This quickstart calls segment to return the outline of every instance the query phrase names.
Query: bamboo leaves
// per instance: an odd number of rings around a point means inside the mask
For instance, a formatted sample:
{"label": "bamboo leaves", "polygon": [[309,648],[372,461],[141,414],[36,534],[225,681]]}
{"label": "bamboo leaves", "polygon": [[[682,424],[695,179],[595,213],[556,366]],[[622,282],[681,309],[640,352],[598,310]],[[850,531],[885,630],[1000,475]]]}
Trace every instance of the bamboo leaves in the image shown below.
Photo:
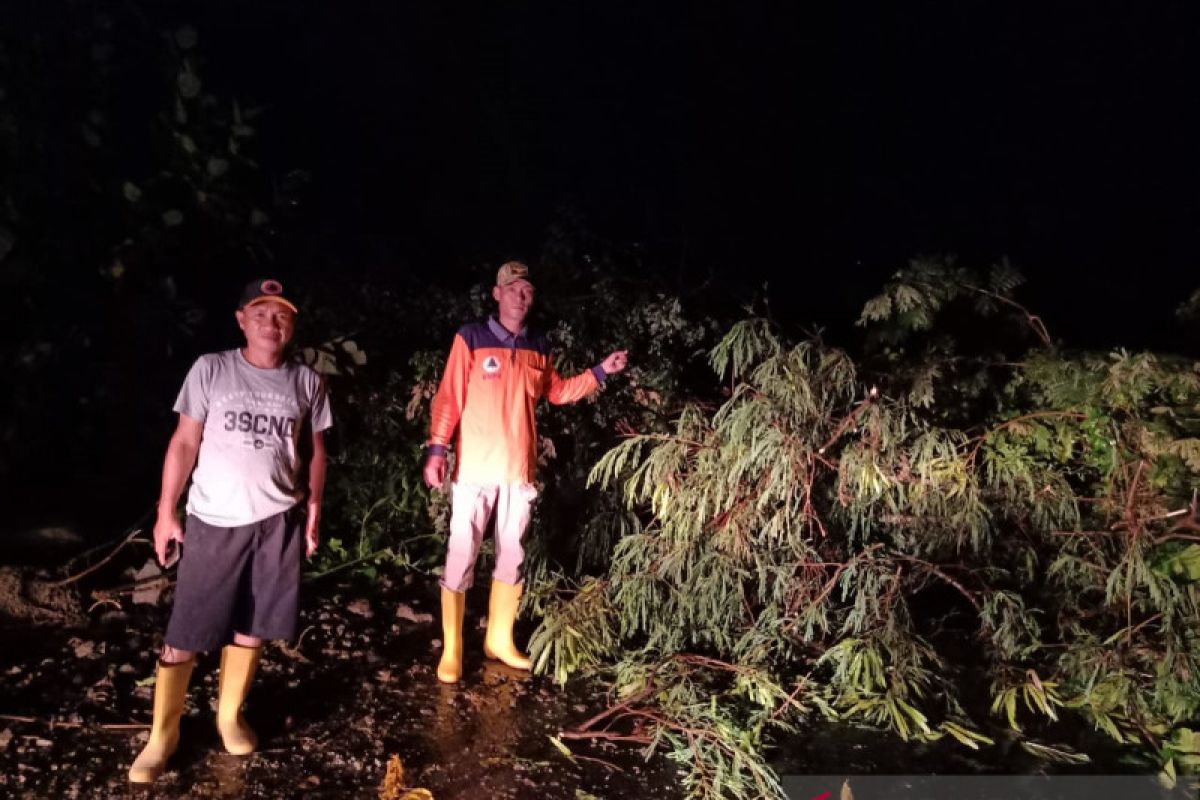
{"label": "bamboo leaves", "polygon": [[[546,650],[539,662],[560,676],[613,655],[606,673],[635,692],[659,687],[625,712],[639,741],[666,746],[690,769],[694,797],[739,796],[764,774],[748,750],[767,730],[794,725],[804,712],[879,726],[908,739],[951,738],[971,749],[993,743],[963,709],[960,663],[964,642],[991,683],[990,712],[1013,731],[1035,731],[1073,712],[1116,741],[1153,749],[1171,727],[1200,717],[1200,546],[1191,543],[1200,527],[1193,487],[1200,484],[1200,384],[1191,364],[1144,354],[1064,356],[1051,347],[1042,322],[1008,297],[1020,278],[1003,264],[984,281],[944,263],[917,262],[864,308],[862,322],[889,321],[908,333],[932,325],[945,306],[965,297],[1021,317],[1043,344],[1023,358],[994,365],[960,386],[940,377],[951,373],[921,367],[865,385],[851,357],[816,340],[789,345],[761,318],[738,323],[710,353],[710,362],[727,386],[720,407],[684,406],[671,433],[632,435],[598,461],[591,482],[616,489],[643,524],[619,541],[603,585],[608,602],[591,610],[611,615],[611,645],[580,654],[579,623],[567,628],[552,610],[538,642],[564,641],[563,650]],[[1021,737],[1022,748],[1044,759],[1077,764],[1087,756]],[[1172,754],[1173,770],[1198,766]],[[950,413],[940,404],[957,397],[960,409]],[[803,687],[802,703],[783,686]]]}

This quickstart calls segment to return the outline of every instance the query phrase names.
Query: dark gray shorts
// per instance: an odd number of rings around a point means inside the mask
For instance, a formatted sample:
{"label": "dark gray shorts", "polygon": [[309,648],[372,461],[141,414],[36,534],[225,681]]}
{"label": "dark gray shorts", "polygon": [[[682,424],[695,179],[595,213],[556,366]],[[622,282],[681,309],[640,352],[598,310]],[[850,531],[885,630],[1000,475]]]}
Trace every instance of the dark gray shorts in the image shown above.
{"label": "dark gray shorts", "polygon": [[191,515],[186,518],[184,544],[178,571],[173,607],[164,642],[175,649],[206,652],[231,643],[235,632],[265,639],[293,639],[298,624],[298,592],[303,552],[305,511],[299,506],[250,525],[229,528],[212,526]]}

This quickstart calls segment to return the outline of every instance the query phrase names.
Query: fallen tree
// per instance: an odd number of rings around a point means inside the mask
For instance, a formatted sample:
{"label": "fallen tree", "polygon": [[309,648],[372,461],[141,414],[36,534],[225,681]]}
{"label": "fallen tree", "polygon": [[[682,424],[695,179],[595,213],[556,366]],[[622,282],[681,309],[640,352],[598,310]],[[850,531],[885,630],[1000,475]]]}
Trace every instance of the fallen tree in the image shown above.
{"label": "fallen tree", "polygon": [[[607,573],[581,579],[561,577],[538,594],[544,620],[533,641],[537,666],[561,680],[582,671],[606,676],[614,691],[612,707],[564,737],[623,741],[664,748],[689,769],[686,786],[694,797],[782,796],[763,747],[812,715],[879,726],[908,739],[954,738],[969,748],[989,746],[988,728],[1003,724],[1032,754],[1064,761],[1086,761],[1087,754],[1038,740],[1047,723],[1072,713],[1137,752],[1167,779],[1200,763],[1200,739],[1190,727],[1200,712],[1197,596],[1200,550],[1195,488],[1200,482],[1200,371],[1192,361],[1144,353],[1074,354],[1059,349],[1040,320],[1012,299],[1019,277],[1002,264],[985,280],[945,262],[916,262],[864,308],[861,322],[872,334],[862,360],[812,339],[789,345],[768,320],[753,317],[734,326],[709,356],[728,394],[721,406],[685,405],[669,432],[633,432],[595,464],[590,480],[623,495],[622,532]],[[988,326],[977,347],[939,334],[939,321],[962,315]],[[1033,336],[1015,357],[993,344],[1013,320]],[[984,676],[988,697],[980,704],[966,676]]]}

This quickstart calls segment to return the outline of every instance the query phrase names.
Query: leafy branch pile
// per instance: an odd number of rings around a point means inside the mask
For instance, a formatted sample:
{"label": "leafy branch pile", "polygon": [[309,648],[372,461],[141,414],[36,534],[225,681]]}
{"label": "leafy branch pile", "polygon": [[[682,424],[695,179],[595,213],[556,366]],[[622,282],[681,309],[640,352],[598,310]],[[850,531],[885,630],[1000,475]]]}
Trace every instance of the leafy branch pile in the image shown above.
{"label": "leafy branch pile", "polygon": [[[1170,776],[1200,765],[1192,725],[1200,712],[1199,616],[1200,530],[1194,491],[1200,477],[1200,369],[1190,361],[1144,354],[1070,354],[1056,348],[1039,319],[1012,299],[1020,277],[1001,264],[986,280],[946,262],[917,262],[901,272],[863,311],[869,342],[860,361],[815,339],[791,345],[763,318],[739,322],[709,354],[728,394],[718,408],[685,404],[669,430],[633,434],[602,457],[590,475],[594,483],[619,489],[630,512],[607,573],[577,582],[561,580],[540,596],[545,619],[533,642],[538,665],[562,680],[579,671],[599,672],[612,682],[613,706],[566,737],[628,741],[665,749],[688,768],[687,789],[697,797],[780,796],[779,787],[761,752],[765,744],[815,715],[886,728],[909,740],[952,737],[970,748],[990,745],[989,728],[1007,726],[1029,752],[1063,761],[1086,761],[1086,755],[1036,740],[1055,719],[1075,714],[1119,743],[1129,744]],[[988,335],[946,337],[937,325],[956,317]],[[1021,329],[1034,335],[1015,355],[996,348],[1007,332]]]}

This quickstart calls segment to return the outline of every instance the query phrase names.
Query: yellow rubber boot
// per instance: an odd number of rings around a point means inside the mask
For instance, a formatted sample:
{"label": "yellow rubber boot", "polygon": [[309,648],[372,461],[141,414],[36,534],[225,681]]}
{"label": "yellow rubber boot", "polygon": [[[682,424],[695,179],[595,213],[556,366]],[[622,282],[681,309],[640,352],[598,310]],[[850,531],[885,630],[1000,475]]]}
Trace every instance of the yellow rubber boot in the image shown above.
{"label": "yellow rubber boot", "polygon": [[194,663],[194,658],[174,665],[159,662],[156,675],[152,726],[149,740],[130,768],[127,779],[134,783],[152,783],[164,772],[167,761],[177,748],[179,737],[179,726],[185,703],[188,686]]}
{"label": "yellow rubber boot", "polygon": [[455,683],[459,681],[462,673],[462,630],[465,606],[465,593],[452,591],[442,586],[441,594],[443,637],[443,652],[437,668],[437,676],[440,682]]}
{"label": "yellow rubber boot", "polygon": [[509,584],[496,580],[492,580],[487,628],[484,646],[485,655],[489,658],[496,659],[513,668],[527,670],[531,668],[531,660],[516,648],[513,639],[513,629],[523,589],[523,584]]}
{"label": "yellow rubber boot", "polygon": [[254,732],[246,723],[241,713],[241,709],[254,677],[259,660],[261,647],[246,647],[235,645],[227,645],[222,650],[220,669],[218,697],[217,727],[227,752],[236,755],[248,755],[257,748],[257,738]]}

